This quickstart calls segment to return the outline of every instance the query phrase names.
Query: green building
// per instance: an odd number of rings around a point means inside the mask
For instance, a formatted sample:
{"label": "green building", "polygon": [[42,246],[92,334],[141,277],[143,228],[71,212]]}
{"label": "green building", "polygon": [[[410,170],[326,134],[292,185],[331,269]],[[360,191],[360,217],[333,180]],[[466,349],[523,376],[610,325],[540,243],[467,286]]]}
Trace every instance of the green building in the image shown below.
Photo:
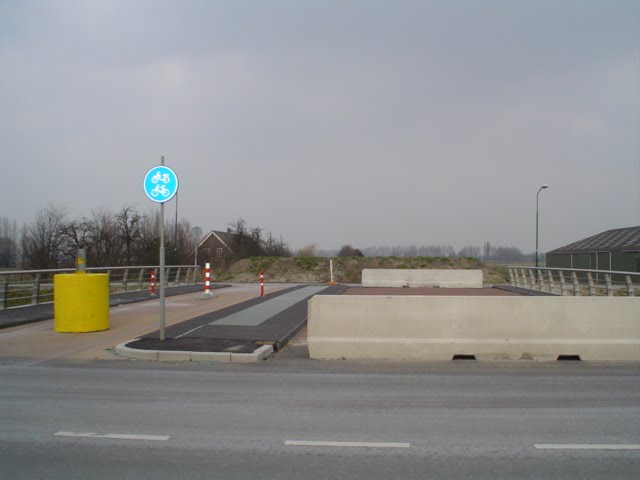
{"label": "green building", "polygon": [[640,272],[640,226],[609,230],[578,241],[546,253],[546,266],[554,268],[565,268],[603,270],[634,272]]}

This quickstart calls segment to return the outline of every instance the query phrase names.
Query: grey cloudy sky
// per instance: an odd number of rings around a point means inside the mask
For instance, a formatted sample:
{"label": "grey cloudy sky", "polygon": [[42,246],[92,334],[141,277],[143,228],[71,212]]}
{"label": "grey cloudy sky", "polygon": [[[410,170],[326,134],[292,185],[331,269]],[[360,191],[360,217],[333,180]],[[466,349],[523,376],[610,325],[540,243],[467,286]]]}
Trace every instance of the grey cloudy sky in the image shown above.
{"label": "grey cloudy sky", "polygon": [[322,247],[421,244],[481,245],[485,241],[534,251],[535,243],[535,195],[542,182],[552,186],[541,194],[541,247],[548,250],[606,229],[640,224],[640,1],[457,1],[314,1],[0,0],[0,155],[2,182],[0,215],[28,222],[39,208],[55,201],[80,218],[99,208],[117,211],[125,202],[146,210],[154,207],[142,190],[142,178],[162,155],[180,177],[179,215],[205,230],[222,229],[238,217],[282,235],[294,249],[313,242]]}

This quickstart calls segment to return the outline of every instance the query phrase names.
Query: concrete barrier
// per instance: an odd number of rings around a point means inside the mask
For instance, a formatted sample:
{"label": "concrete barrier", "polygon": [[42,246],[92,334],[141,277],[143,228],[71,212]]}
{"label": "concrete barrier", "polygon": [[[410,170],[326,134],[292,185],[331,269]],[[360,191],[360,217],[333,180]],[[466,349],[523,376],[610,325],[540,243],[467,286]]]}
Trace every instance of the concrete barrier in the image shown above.
{"label": "concrete barrier", "polygon": [[365,287],[417,287],[482,288],[483,284],[483,274],[482,270],[430,269],[363,269],[362,274],[362,285]]}
{"label": "concrete barrier", "polygon": [[450,360],[456,355],[473,355],[480,360],[521,359],[554,360],[561,355],[578,355],[584,361],[640,361],[640,298],[580,297],[474,297],[396,296],[315,296],[309,301],[308,342],[311,358],[324,359],[352,358],[356,359]]}

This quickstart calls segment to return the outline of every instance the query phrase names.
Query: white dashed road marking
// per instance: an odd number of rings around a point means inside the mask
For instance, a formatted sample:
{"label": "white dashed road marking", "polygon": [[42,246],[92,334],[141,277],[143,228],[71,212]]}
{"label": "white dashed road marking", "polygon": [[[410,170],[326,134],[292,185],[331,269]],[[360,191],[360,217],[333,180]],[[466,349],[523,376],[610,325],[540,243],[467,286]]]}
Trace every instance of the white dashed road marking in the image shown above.
{"label": "white dashed road marking", "polygon": [[149,435],[123,434],[105,434],[103,435],[95,433],[88,433],[66,432],[61,431],[54,434],[54,436],[71,437],[97,438],[112,439],[140,440],[155,441],[166,441],[170,438],[169,436]]}
{"label": "white dashed road marking", "polygon": [[535,444],[535,449],[572,450],[640,450],[640,444]]}
{"label": "white dashed road marking", "polygon": [[349,442],[327,441],[303,441],[287,440],[285,442],[285,446],[310,446],[333,447],[357,447],[380,448],[409,448],[411,444],[407,443],[374,442]]}

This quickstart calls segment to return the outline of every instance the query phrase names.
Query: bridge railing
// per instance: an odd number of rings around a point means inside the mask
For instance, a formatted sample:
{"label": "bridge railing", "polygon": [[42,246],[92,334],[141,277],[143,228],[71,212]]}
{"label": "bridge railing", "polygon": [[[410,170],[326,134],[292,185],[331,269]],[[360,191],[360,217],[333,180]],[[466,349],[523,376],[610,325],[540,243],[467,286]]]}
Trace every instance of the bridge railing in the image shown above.
{"label": "bridge railing", "polygon": [[600,270],[561,268],[531,267],[508,265],[509,285],[517,287],[568,296],[640,296],[640,273]]}
{"label": "bridge railing", "polygon": [[[53,277],[57,274],[64,273],[75,273],[73,268],[67,269],[29,270],[0,271],[0,310],[29,305],[35,305],[53,301],[54,289]],[[156,285],[159,289],[159,266],[130,266],[126,267],[105,267],[87,268],[87,273],[107,273],[109,277],[109,287],[110,293],[117,293],[149,289],[151,284],[151,273],[154,273]],[[201,267],[193,265],[172,265],[165,267],[165,286],[174,286],[195,284],[201,281]]]}

